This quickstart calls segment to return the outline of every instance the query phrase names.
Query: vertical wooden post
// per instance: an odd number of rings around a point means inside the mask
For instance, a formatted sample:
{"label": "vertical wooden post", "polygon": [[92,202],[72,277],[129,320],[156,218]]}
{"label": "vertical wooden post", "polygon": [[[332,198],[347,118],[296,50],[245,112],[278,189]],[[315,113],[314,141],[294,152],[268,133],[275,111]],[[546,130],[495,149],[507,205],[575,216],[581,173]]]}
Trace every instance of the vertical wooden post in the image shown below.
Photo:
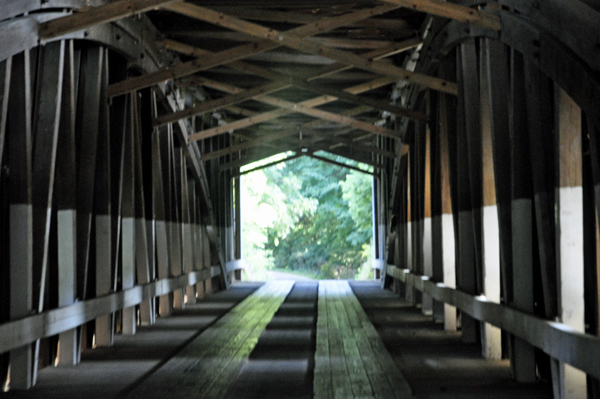
{"label": "vertical wooden post", "polygon": [[[421,191],[423,196],[423,229],[422,233],[423,241],[422,251],[423,267],[423,274],[432,278],[433,271],[432,258],[432,230],[431,197],[431,131],[428,124],[422,124],[423,132],[425,136],[424,140],[424,144],[423,181],[424,186]],[[429,294],[423,293],[422,300],[422,313],[428,315],[433,315],[433,299]],[[428,92],[427,99],[427,103],[429,104],[431,100],[431,92]],[[431,107],[428,105],[428,114],[430,114]]]}
{"label": "vertical wooden post", "polygon": [[[459,238],[457,285],[460,290],[473,295],[479,294],[478,290],[479,252],[480,244],[476,238],[481,237],[481,141],[479,107],[479,89],[477,63],[477,58],[474,41],[470,40],[461,44],[460,49],[458,69],[459,94],[458,99],[458,154],[459,210],[458,214]],[[463,342],[473,343],[477,341],[477,321],[467,314],[461,313],[461,325]]]}
{"label": "vertical wooden post", "polygon": [[[431,261],[432,279],[436,282],[443,283],[444,277],[444,272],[442,230],[442,205],[441,154],[440,136],[441,124],[446,122],[441,120],[439,112],[440,99],[441,95],[433,91],[430,93],[429,106],[430,108],[428,114],[430,118],[430,182],[429,186],[431,207],[430,206],[431,220]],[[442,324],[444,321],[444,303],[441,301],[433,300],[433,314],[434,322]]]}
{"label": "vertical wooden post", "polygon": [[[172,184],[173,199],[171,203],[172,210],[171,232],[171,272],[173,276],[180,276],[183,270],[182,249],[182,232],[181,197],[181,168],[182,156],[180,147],[176,148],[173,141],[173,136],[171,136],[172,166],[173,179]],[[185,306],[183,289],[176,289],[173,293],[173,307],[177,309],[181,309]]]}
{"label": "vertical wooden post", "polygon": [[[583,228],[582,147],[582,131],[581,110],[567,94],[559,87],[555,85],[556,118],[557,127],[558,177],[559,183],[556,195],[558,208],[557,233],[557,240],[559,287],[559,315],[561,322],[581,333],[585,333],[584,290]],[[585,373],[561,362],[560,367],[560,397],[566,399],[587,399],[587,386]]]}
{"label": "vertical wooden post", "polygon": [[489,82],[488,87],[488,92],[490,111],[489,116],[491,120],[495,192],[498,214],[500,238],[501,282],[505,305],[513,302],[512,287],[512,249],[511,192],[511,130],[509,124],[509,109],[510,97],[509,68],[506,46],[500,42],[486,39],[484,47],[486,54],[485,59]]}
{"label": "vertical wooden post", "polygon": [[[151,282],[154,277],[150,264],[146,220],[146,211],[144,181],[144,175],[142,157],[142,141],[141,134],[140,105],[136,96],[135,108],[132,114],[134,126],[133,133],[134,189],[135,242],[136,284],[145,284]],[[152,298],[148,298],[141,302],[139,306],[140,324],[145,325],[149,325],[154,324],[155,320],[154,302]],[[147,95],[151,94],[147,90],[137,96]],[[143,111],[148,112],[147,107]]]}
{"label": "vertical wooden post", "polygon": [[[517,309],[532,314],[534,309],[533,286],[533,205],[531,188],[532,184],[528,135],[522,133],[528,131],[527,120],[527,110],[525,102],[525,84],[523,56],[514,50],[512,54],[511,77],[511,120],[510,127],[513,144],[512,163],[512,207],[511,211],[512,221],[513,285],[513,306]],[[515,378],[518,382],[534,382],[536,378],[536,367],[534,347],[521,339],[513,336],[511,340],[511,364]]]}
{"label": "vertical wooden post", "polygon": [[[480,43],[481,58],[480,71],[480,89],[483,177],[483,208],[482,212],[483,236],[483,293],[489,301],[500,304],[500,239],[499,226],[493,156],[491,104],[490,97],[490,80],[487,56],[490,54],[486,51],[490,39],[482,39]],[[482,334],[482,348],[484,357],[491,359],[501,359],[502,354],[501,337],[501,330],[485,322]]]}
{"label": "vertical wooden post", "polygon": [[[56,189],[58,244],[58,288],[59,306],[71,305],[77,296],[76,266],[77,254],[77,225],[76,182],[75,174],[71,171],[76,170],[75,129],[75,71],[73,42],[69,42],[66,50],[61,107],[60,124],[60,131],[57,145],[61,150],[61,156],[57,158]],[[72,365],[78,362],[77,328],[58,335],[60,348],[58,360],[58,365]]]}
{"label": "vertical wooden post", "polygon": [[[405,225],[403,227],[405,238],[405,245],[406,259],[405,268],[414,271],[413,232],[412,225],[413,221],[412,216],[412,205],[413,207],[411,191],[412,193],[412,176],[410,171],[412,154],[410,150],[406,155],[407,160],[406,164],[407,169],[405,174],[406,178],[405,189],[406,212]],[[413,304],[415,301],[415,291],[414,286],[407,284],[405,291],[405,298],[407,302]]]}
{"label": "vertical wooden post", "polygon": [[[100,108],[98,146],[98,164],[96,187],[97,196],[95,201],[96,265],[96,276],[95,296],[101,296],[110,293],[113,285],[113,222],[111,201],[112,197],[111,166],[111,150],[110,117],[106,101],[101,101]],[[95,346],[111,346],[113,342],[113,316],[109,314],[96,318],[95,329]],[[101,86],[102,90],[101,98],[105,99],[105,89],[108,84],[109,63],[108,56],[108,50],[105,50]],[[117,103],[122,103],[122,99],[115,99]]]}
{"label": "vertical wooden post", "polygon": [[[182,239],[183,243],[183,262],[184,272],[188,273],[192,272],[194,268],[193,263],[193,234],[191,214],[190,203],[190,186],[185,165],[185,158],[182,170],[182,195],[183,199],[182,203],[183,221],[183,235]],[[185,295],[187,300],[186,303],[195,303],[196,296],[195,285],[186,286]]]}
{"label": "vertical wooden post", "polygon": [[[126,118],[127,118],[126,127],[123,136],[123,151],[121,175],[122,183],[122,233],[121,237],[122,255],[122,289],[132,288],[135,284],[135,228],[134,199],[134,120],[136,112],[136,105],[135,94],[128,95]],[[137,322],[136,307],[132,306],[122,309],[122,330],[124,335],[132,335],[136,333]]]}
{"label": "vertical wooden post", "polygon": [[[164,172],[167,167],[163,164],[168,161],[168,153],[164,147],[168,147],[168,138],[171,127],[169,125],[155,128],[153,135],[152,151],[153,163],[153,204],[155,217],[157,270],[159,280],[170,277],[169,262],[169,244],[165,192],[167,192],[165,186],[168,182],[169,176]],[[170,293],[159,296],[159,315],[165,317],[171,314],[172,308]]]}
{"label": "vertical wooden post", "polygon": [[[9,104],[9,126],[7,132],[10,144],[9,151],[9,165],[10,169],[9,192],[10,271],[10,318],[17,319],[30,315],[33,309],[32,258],[33,243],[32,228],[32,208],[31,187],[32,181],[31,146],[31,119],[32,111],[30,61],[29,49],[13,57]],[[10,351],[10,380],[12,389],[29,389],[32,385],[32,346],[28,345]]]}
{"label": "vertical wooden post", "polygon": [[[456,127],[455,120],[449,117],[450,115],[455,116],[454,109],[455,108],[446,103],[454,100],[448,98],[448,95],[440,95],[440,159],[441,181],[441,193],[442,213],[440,222],[441,226],[442,259],[443,265],[443,283],[450,288],[456,288],[456,251],[455,228],[454,223],[451,182],[450,145],[450,140],[455,139],[455,133]],[[457,311],[455,307],[448,304],[444,304],[444,327],[446,331],[456,331],[457,327]]]}

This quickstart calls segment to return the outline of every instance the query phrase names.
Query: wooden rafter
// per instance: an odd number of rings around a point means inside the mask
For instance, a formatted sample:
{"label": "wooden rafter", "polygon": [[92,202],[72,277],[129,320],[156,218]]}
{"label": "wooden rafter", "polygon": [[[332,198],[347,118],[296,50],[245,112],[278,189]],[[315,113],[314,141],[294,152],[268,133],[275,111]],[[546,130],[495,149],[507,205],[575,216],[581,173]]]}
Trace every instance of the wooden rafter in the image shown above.
{"label": "wooden rafter", "polygon": [[274,150],[270,150],[262,153],[249,156],[232,161],[219,165],[219,170],[221,171],[229,169],[243,166],[251,163],[256,162],[269,157],[290,151],[300,151],[297,145],[286,147],[280,147]]}
{"label": "wooden rafter", "polygon": [[437,16],[456,20],[477,26],[494,30],[501,30],[501,23],[500,18],[496,15],[445,1],[437,0],[385,0],[386,2],[402,6],[403,7]]}
{"label": "wooden rafter", "polygon": [[[303,24],[315,22],[321,17],[317,15],[307,13],[283,11],[277,11],[264,9],[229,7],[215,7],[216,10],[222,12],[242,18],[255,21],[275,22],[280,23]],[[375,20],[363,20],[347,25],[354,27],[361,27],[382,29],[390,31],[402,31],[409,28],[407,22],[397,19],[387,19],[379,18]]]}
{"label": "wooden rafter", "polygon": [[[291,113],[298,112],[321,119],[356,127],[356,128],[394,138],[399,138],[398,133],[393,131],[353,119],[346,115],[333,113],[316,109],[314,107],[336,100],[338,98],[325,95],[298,103],[294,103],[280,99],[267,96],[259,96],[254,99],[283,109],[271,111],[258,115],[240,120],[227,125],[219,126],[201,131],[189,136],[189,140],[198,140],[212,137],[227,132],[248,127],[260,123],[275,119]],[[366,90],[373,87],[374,81],[354,87],[346,90],[352,93],[355,90]],[[386,81],[378,79],[377,82],[382,83]],[[226,87],[220,83],[221,88]],[[230,90],[238,90],[236,87]]]}
{"label": "wooden rafter", "polygon": [[[167,80],[191,75],[200,71],[239,60],[248,56],[280,47],[282,43],[266,40],[259,41],[242,45],[190,61],[170,68],[166,68],[134,78],[113,84],[108,86],[107,93],[109,97],[123,94],[158,84]],[[291,33],[299,37],[306,37],[326,32],[351,23],[398,8],[398,6],[390,5],[384,5],[371,9],[363,10],[333,18],[328,18],[290,30]],[[189,3],[180,2],[184,10],[195,6]],[[178,3],[168,3],[167,5],[173,5]]]}
{"label": "wooden rafter", "polygon": [[354,170],[367,174],[371,175],[376,176],[373,172],[367,171],[354,166],[335,161],[328,158],[312,154],[310,154],[306,156],[308,156],[315,159],[338,166],[349,169]]}
{"label": "wooden rafter", "polygon": [[[416,47],[422,43],[421,38],[414,36],[416,37],[410,38],[381,49],[377,49],[362,55],[364,57],[372,61],[382,59],[411,49]],[[310,81],[332,75],[352,68],[353,66],[338,62],[336,63],[322,67],[315,73],[315,77],[308,77],[307,80]]]}
{"label": "wooden rafter", "polygon": [[274,82],[251,89],[247,90],[241,90],[235,94],[230,95],[216,100],[205,102],[194,107],[170,114],[157,117],[154,125],[159,126],[177,121],[178,120],[208,112],[230,105],[242,102],[255,97],[287,88],[292,85],[284,82]]}
{"label": "wooden rafter", "polygon": [[217,12],[213,10],[188,3],[174,3],[165,5],[163,8],[222,27],[245,33],[252,36],[263,38],[282,45],[304,52],[327,57],[346,64],[381,75],[388,76],[414,83],[435,90],[455,95],[459,92],[456,84],[443,79],[409,71],[390,64],[369,60],[368,58],[353,53],[330,48],[322,45],[305,40],[294,32],[282,32]]}
{"label": "wooden rafter", "polygon": [[215,55],[200,58],[177,65],[173,67],[161,69],[157,71],[109,85],[107,89],[107,95],[110,97],[124,94],[133,91],[149,87],[168,80],[190,75],[200,71],[209,69],[224,64],[247,57],[247,56],[261,52],[270,50],[278,46],[274,43],[266,41],[260,41],[239,46],[213,54]]}
{"label": "wooden rafter", "polygon": [[[214,159],[240,151],[262,145],[287,137],[294,135],[298,133],[298,128],[293,128],[295,129],[283,130],[283,131],[259,137],[252,140],[233,145],[225,149],[214,151],[204,155],[204,160],[209,160]],[[350,116],[356,116],[371,109],[368,107],[360,106],[342,113],[343,115]],[[300,128],[301,130],[313,127],[317,121],[304,124]]]}
{"label": "wooden rafter", "polygon": [[[360,104],[367,104],[375,108],[388,111],[397,115],[421,121],[427,121],[427,116],[418,112],[392,105],[384,101],[358,96],[354,93],[346,91],[328,89],[308,82],[320,77],[323,73],[322,68],[304,79],[292,77],[241,61],[237,61],[229,64],[230,67],[263,77],[280,81],[273,91],[282,89],[289,86],[288,82],[307,90],[329,95],[339,99]],[[225,89],[213,86],[215,89],[236,94],[230,98],[216,100],[211,104],[200,105],[194,108],[157,119],[157,124],[164,124],[212,110],[220,107],[224,104],[234,104],[253,97],[260,94],[261,88],[257,88],[243,92],[237,89]],[[170,40],[164,40],[160,43],[171,49],[199,57],[214,54],[208,51]],[[378,57],[398,53],[398,47],[395,47],[388,52],[375,51],[371,54]],[[399,48],[407,49],[419,42],[412,39],[409,43],[404,44]],[[265,93],[271,90],[272,85],[264,85]],[[326,68],[324,73],[329,74],[335,71],[330,68]],[[393,83],[395,79],[387,78],[386,82]],[[377,83],[373,88],[380,87]],[[207,82],[205,80],[198,83]]]}
{"label": "wooden rafter", "polygon": [[242,172],[236,173],[232,175],[232,178],[234,178],[247,174],[260,170],[282,163],[288,162],[288,161],[302,157],[309,154],[302,153],[300,152],[301,153],[296,153],[288,157],[259,166]]}
{"label": "wooden rafter", "polygon": [[41,40],[49,39],[88,28],[95,25],[106,23],[130,16],[156,8],[156,7],[182,0],[121,0],[81,12],[47,21],[39,25],[39,36]]}

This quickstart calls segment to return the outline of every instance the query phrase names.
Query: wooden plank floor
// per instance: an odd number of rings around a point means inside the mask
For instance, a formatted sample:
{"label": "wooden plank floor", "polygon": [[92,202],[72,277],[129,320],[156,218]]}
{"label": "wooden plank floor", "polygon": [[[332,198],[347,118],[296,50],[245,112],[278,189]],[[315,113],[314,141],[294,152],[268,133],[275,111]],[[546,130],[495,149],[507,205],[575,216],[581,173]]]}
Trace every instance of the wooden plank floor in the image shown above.
{"label": "wooden plank floor", "polygon": [[263,331],[294,285],[293,281],[278,281],[266,283],[189,344],[180,352],[167,362],[142,384],[130,392],[127,398],[163,399],[169,397],[218,398],[223,397],[247,360]]}
{"label": "wooden plank floor", "polygon": [[387,351],[381,339],[362,308],[347,281],[321,281],[319,285],[318,313],[314,381],[314,398],[402,398],[407,399],[412,397],[410,388]]}
{"label": "wooden plank floor", "polygon": [[261,336],[248,361],[231,387],[226,394],[226,399],[313,399],[313,379],[317,309],[318,281],[296,281],[294,287],[273,318]]}

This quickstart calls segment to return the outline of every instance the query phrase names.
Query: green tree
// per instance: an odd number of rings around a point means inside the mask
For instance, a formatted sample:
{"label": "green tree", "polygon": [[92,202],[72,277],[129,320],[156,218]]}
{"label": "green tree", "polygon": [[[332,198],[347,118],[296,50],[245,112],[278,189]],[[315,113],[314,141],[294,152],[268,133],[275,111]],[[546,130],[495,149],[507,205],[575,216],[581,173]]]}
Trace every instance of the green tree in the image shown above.
{"label": "green tree", "polygon": [[[344,195],[341,183],[354,174],[349,174],[349,169],[340,167],[310,158],[301,158],[289,162],[282,168],[264,170],[270,184],[285,188],[287,180],[295,178],[302,182],[299,192],[303,197],[314,201],[318,204],[314,212],[304,212],[295,224],[285,229],[278,225],[267,228],[267,242],[264,249],[272,251],[275,267],[297,270],[308,270],[319,271],[324,278],[353,278],[363,261],[364,246],[368,244],[371,237],[370,229],[359,226],[349,207],[352,202],[356,216],[370,213],[371,182],[354,176],[348,185],[348,193]],[[366,199],[354,199],[353,195],[366,195]],[[366,201],[367,211],[358,210]],[[362,184],[367,187],[357,187]]]}

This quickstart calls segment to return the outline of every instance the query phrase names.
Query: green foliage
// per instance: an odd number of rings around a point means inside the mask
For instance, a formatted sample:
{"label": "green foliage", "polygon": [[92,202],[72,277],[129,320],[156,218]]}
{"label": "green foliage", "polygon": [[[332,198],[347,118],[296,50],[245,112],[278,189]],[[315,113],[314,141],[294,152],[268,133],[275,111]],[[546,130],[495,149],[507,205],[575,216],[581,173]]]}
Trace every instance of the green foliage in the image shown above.
{"label": "green foliage", "polygon": [[[310,158],[304,157],[247,175],[242,184],[242,208],[244,258],[248,264],[252,257],[252,263],[261,262],[268,267],[320,274],[321,278],[353,278],[357,276],[365,277],[370,269],[370,261],[359,274],[361,267],[370,255],[372,232],[371,203],[372,176]],[[254,264],[253,268],[260,268]]]}

